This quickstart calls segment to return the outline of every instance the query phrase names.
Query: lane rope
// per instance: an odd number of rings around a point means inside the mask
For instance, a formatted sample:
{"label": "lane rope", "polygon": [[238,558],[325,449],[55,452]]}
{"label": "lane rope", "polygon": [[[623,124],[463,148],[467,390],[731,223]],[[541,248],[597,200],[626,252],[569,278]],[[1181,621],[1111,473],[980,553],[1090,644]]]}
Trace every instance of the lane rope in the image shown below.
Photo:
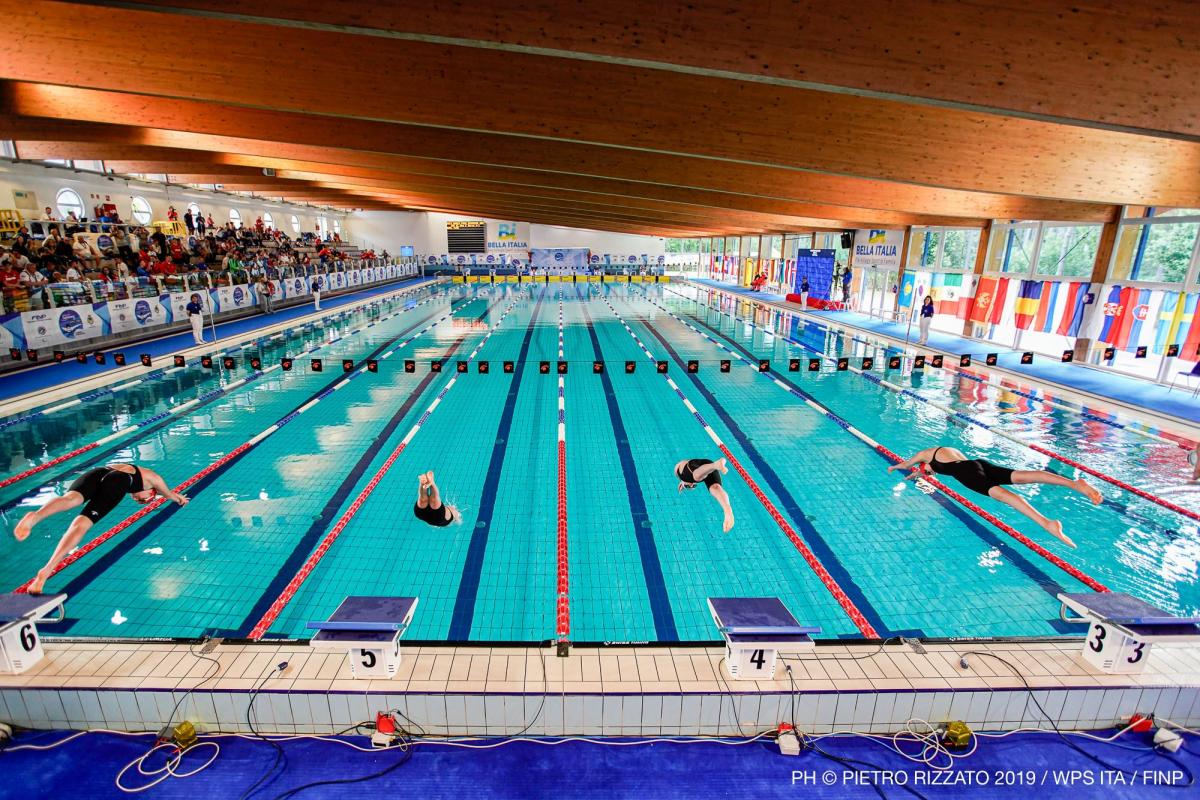
{"label": "lane rope", "polygon": [[[569,570],[567,495],[567,479],[565,421],[565,378],[560,374],[558,378],[557,475],[557,535],[556,628],[557,640],[560,645],[568,643],[570,634]],[[560,293],[558,316],[558,360],[564,362],[564,308]]]}

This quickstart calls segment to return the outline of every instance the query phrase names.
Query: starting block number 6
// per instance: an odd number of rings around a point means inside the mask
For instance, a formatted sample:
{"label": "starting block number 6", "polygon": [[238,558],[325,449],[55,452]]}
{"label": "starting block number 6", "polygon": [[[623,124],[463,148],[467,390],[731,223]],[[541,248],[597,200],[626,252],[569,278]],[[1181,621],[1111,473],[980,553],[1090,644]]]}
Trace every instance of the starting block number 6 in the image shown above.
{"label": "starting block number 6", "polygon": [[1148,658],[1151,645],[1134,639],[1102,622],[1092,619],[1084,646],[1084,656],[1087,661],[1107,673],[1136,673],[1142,671]]}
{"label": "starting block number 6", "polygon": [[21,673],[43,659],[43,653],[37,629],[33,622],[27,621],[9,628],[0,635],[0,672]]}

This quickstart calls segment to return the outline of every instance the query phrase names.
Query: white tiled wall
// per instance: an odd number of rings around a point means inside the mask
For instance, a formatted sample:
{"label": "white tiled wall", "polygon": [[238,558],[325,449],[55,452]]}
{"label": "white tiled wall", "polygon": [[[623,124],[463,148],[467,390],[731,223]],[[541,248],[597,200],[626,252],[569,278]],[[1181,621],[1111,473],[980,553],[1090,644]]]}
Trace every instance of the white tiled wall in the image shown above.
{"label": "white tiled wall", "polygon": [[[257,730],[266,733],[333,733],[374,718],[375,711],[397,709],[430,734],[511,735],[525,730],[533,736],[602,735],[608,736],[750,734],[790,720],[794,703],[796,724],[809,733],[826,733],[838,728],[877,733],[897,732],[911,716],[935,723],[959,719],[975,729],[992,730],[1050,726],[1024,689],[995,690],[805,693],[794,696],[780,693],[610,694],[380,694],[329,692],[262,692],[254,702]],[[5,689],[0,690],[0,720],[30,728],[103,728],[134,731],[160,729],[183,693],[161,690],[113,689]],[[1200,688],[1108,688],[1036,690],[1033,696],[1064,730],[1111,727],[1135,713],[1152,713],[1190,727],[1200,724]],[[185,700],[175,722],[187,717],[205,730],[245,731],[249,692],[197,691]]]}

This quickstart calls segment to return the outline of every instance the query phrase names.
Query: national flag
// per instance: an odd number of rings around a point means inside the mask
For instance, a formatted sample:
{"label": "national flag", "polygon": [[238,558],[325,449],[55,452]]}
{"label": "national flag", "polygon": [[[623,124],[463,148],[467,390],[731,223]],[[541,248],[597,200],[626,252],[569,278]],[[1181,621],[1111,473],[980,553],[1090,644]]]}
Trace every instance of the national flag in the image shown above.
{"label": "national flag", "polygon": [[1165,352],[1167,346],[1173,344],[1183,345],[1190,326],[1197,314],[1200,303],[1200,294],[1167,293],[1176,297],[1175,304],[1169,308],[1170,298],[1165,299],[1159,317],[1158,331],[1155,343],[1155,352]]}
{"label": "national flag", "polygon": [[958,315],[960,311],[962,296],[963,275],[958,273],[940,273],[933,276],[930,293],[935,303],[936,313],[941,314]]}
{"label": "national flag", "polygon": [[1001,278],[997,279],[994,299],[991,305],[989,322],[993,325],[999,324],[1003,316],[1007,291],[1010,283],[1010,278]]}
{"label": "national flag", "polygon": [[982,323],[990,323],[994,314],[994,307],[1003,308],[1003,296],[997,301],[1000,279],[992,276],[985,276],[979,280],[975,293],[969,317],[970,321]]}
{"label": "national flag", "polygon": [[1035,318],[1041,299],[1043,288],[1043,282],[1038,280],[1022,280],[1014,307],[1015,327],[1021,330],[1027,330]]}
{"label": "national flag", "polygon": [[1127,297],[1124,291],[1121,296],[1124,300],[1124,311],[1119,320],[1112,344],[1117,347],[1123,349],[1129,347],[1131,340],[1135,345],[1142,326],[1142,322],[1149,310],[1148,304],[1151,290],[1129,287]]}
{"label": "national flag", "polygon": [[1062,286],[1062,282],[1054,281],[1045,281],[1042,294],[1032,328],[1036,331],[1049,334],[1054,323],[1057,306],[1058,296]]}
{"label": "national flag", "polygon": [[1180,357],[1190,361],[1196,361],[1200,360],[1197,355],[1200,345],[1200,311],[1193,302],[1192,307],[1193,312],[1187,336],[1180,352]]}
{"label": "national flag", "polygon": [[1063,313],[1056,331],[1057,335],[1074,337],[1078,335],[1082,324],[1087,296],[1092,285],[1088,282],[1071,282],[1068,287],[1063,302]]}
{"label": "national flag", "polygon": [[906,308],[911,306],[912,304],[916,278],[915,274],[907,271],[903,276],[898,303],[900,307]]}
{"label": "national flag", "polygon": [[1140,346],[1150,347],[1153,343],[1155,334],[1156,323],[1160,315],[1160,311],[1164,292],[1144,289],[1140,292],[1131,313],[1132,320],[1126,349],[1133,350]]}
{"label": "national flag", "polygon": [[1108,297],[1102,307],[1103,323],[1097,340],[1110,344],[1115,344],[1132,295],[1134,290],[1128,287],[1123,289],[1120,285],[1113,285],[1110,290]]}
{"label": "national flag", "polygon": [[1172,337],[1174,320],[1177,313],[1182,313],[1186,300],[1182,292],[1166,291],[1163,296],[1155,328],[1155,334],[1152,351],[1156,353],[1164,353],[1168,344],[1174,343]]}

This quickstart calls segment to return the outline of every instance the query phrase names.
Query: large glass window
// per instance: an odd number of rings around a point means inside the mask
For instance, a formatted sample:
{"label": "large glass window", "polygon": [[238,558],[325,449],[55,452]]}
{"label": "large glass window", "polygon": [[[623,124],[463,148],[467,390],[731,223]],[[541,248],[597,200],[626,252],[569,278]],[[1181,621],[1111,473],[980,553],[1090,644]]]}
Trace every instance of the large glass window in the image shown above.
{"label": "large glass window", "polygon": [[1194,253],[1200,222],[1182,222],[1122,225],[1118,238],[1113,266],[1110,275],[1110,279],[1165,283],[1181,283],[1186,278]]}
{"label": "large glass window", "polygon": [[236,228],[242,227],[242,218],[239,210],[235,208],[231,208],[229,214],[229,220],[234,226]]}
{"label": "large glass window", "polygon": [[301,230],[300,222],[297,216],[291,214],[290,220],[291,226],[294,233],[299,234]]}
{"label": "large glass window", "polygon": [[84,207],[83,202],[79,194],[70,188],[65,188],[58,191],[56,198],[56,202],[60,215],[65,219],[70,213],[74,213],[77,219],[82,219],[84,215]]}
{"label": "large glass window", "polygon": [[194,218],[200,216],[201,212],[200,206],[197,203],[193,202],[188,205],[188,209],[192,214]]}
{"label": "large glass window", "polygon": [[1039,226],[1037,223],[1018,225],[995,225],[990,238],[990,251],[986,266],[987,272],[1028,273],[1032,264],[1033,252]]}
{"label": "large glass window", "polygon": [[274,224],[273,215],[269,212],[264,212],[262,216],[263,222],[265,227],[269,228],[273,228]]}
{"label": "large glass window", "polygon": [[913,234],[910,239],[910,247],[908,264],[911,269],[923,268],[932,268],[936,266],[938,249],[940,242],[940,232],[932,229],[914,229]]}
{"label": "large glass window", "polygon": [[1087,277],[1091,275],[1098,247],[1102,226],[1096,225],[1055,226],[1047,225],[1043,229],[1042,240],[1039,247],[1036,274],[1040,276]]}
{"label": "large glass window", "polygon": [[341,223],[340,219],[335,218],[333,221],[333,230],[340,238],[341,232]]}
{"label": "large glass window", "polygon": [[144,198],[140,196],[133,196],[131,199],[131,211],[133,219],[141,225],[146,225],[150,223],[152,218],[152,209],[150,203]]}
{"label": "large glass window", "polygon": [[974,271],[980,235],[979,230],[947,229],[944,233],[942,245],[942,255],[938,266],[940,270],[969,271]]}

